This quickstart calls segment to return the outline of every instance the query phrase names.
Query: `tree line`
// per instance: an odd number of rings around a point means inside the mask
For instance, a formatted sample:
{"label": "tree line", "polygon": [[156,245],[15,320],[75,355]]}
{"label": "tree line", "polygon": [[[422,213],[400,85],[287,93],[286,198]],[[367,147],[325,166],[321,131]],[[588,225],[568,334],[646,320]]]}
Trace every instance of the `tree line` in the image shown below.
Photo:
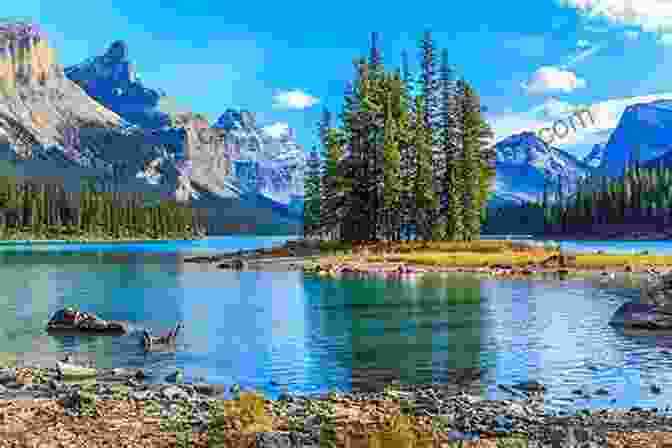
{"label": "tree line", "polygon": [[161,200],[150,203],[142,192],[122,192],[114,188],[104,191],[91,180],[83,181],[81,190],[76,192],[67,191],[58,183],[39,182],[8,176],[0,176],[0,233],[3,239],[85,238],[110,239],[197,239],[205,234],[205,222],[201,211],[173,200]]}
{"label": "tree line", "polygon": [[401,68],[391,71],[385,70],[376,32],[372,33],[369,57],[355,59],[355,79],[347,84],[339,126],[333,126],[331,113],[325,108],[318,126],[321,152],[315,146],[308,158],[305,182],[304,234],[340,240],[420,239],[473,240],[479,237],[487,199],[495,173],[495,149],[491,142],[492,132],[482,115],[479,97],[473,87],[463,78],[456,79],[445,49],[438,55],[431,32],[426,30],[420,42],[420,72],[415,78],[409,68],[407,53],[402,51]]}
{"label": "tree line", "polygon": [[654,167],[644,167],[635,161],[630,161],[621,177],[593,176],[578,180],[575,192],[569,196],[560,184],[555,192],[545,188],[541,202],[541,210],[543,210],[545,232],[566,233],[576,231],[591,225],[612,224],[627,224],[648,223],[668,226],[672,220],[672,169],[659,164]]}

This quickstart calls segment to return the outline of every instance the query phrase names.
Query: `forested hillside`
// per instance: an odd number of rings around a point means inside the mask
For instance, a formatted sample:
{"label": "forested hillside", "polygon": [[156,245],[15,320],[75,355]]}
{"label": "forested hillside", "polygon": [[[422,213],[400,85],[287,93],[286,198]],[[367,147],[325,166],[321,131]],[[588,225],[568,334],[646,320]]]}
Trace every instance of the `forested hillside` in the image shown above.
{"label": "forested hillside", "polygon": [[99,191],[93,182],[84,184],[80,192],[65,191],[60,183],[42,183],[6,176],[0,176],[0,236],[4,239],[193,239],[203,235],[204,223],[199,211],[175,200],[158,199],[147,203],[147,196],[140,192]]}

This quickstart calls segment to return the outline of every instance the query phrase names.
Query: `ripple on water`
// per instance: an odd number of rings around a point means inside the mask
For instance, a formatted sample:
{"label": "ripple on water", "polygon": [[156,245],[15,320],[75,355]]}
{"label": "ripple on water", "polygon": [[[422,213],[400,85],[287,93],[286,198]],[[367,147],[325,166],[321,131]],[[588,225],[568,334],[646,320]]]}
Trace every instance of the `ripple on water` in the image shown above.
{"label": "ripple on water", "polygon": [[[649,403],[672,399],[672,388],[665,387],[672,378],[672,355],[666,356],[659,350],[660,340],[625,337],[606,324],[614,310],[626,299],[617,287],[606,289],[588,281],[511,281],[495,279],[480,280],[470,276],[446,277],[437,282],[363,284],[351,281],[324,281],[279,273],[232,274],[184,269],[169,258],[157,258],[148,263],[118,259],[102,263],[43,257],[30,270],[30,255],[25,253],[20,265],[0,264],[0,329],[0,345],[15,351],[39,350],[45,353],[88,352],[98,363],[147,367],[160,379],[178,367],[184,368],[187,379],[195,374],[215,383],[257,386],[267,391],[280,389],[269,385],[270,379],[294,392],[322,390],[336,386],[345,389],[398,379],[408,382],[447,381],[457,368],[480,365],[485,371],[481,382],[509,384],[530,379],[547,384],[549,406],[567,405],[572,390],[586,385],[592,392],[601,386],[610,391],[609,397],[584,400],[588,405],[616,399],[618,403]],[[130,319],[134,333],[146,326],[158,330],[171,328],[177,318],[186,324],[177,352],[144,354],[136,335],[116,338],[56,338],[44,335],[40,321],[65,303],[73,303],[108,317]],[[661,380],[662,394],[654,398],[648,390],[651,377]],[[469,297],[481,297],[481,304],[462,303]],[[32,312],[33,319],[17,319],[25,314]]]}

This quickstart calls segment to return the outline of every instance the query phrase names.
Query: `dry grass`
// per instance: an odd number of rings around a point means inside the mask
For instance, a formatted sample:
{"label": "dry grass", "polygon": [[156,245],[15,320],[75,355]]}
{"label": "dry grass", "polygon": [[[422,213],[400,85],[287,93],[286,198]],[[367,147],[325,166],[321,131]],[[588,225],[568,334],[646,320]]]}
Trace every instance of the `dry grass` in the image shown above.
{"label": "dry grass", "polygon": [[577,257],[577,267],[586,267],[613,266],[672,266],[672,256],[640,255],[612,255],[590,254],[579,254]]}
{"label": "dry grass", "polygon": [[430,266],[473,267],[485,267],[498,264],[505,265],[525,266],[531,263],[539,263],[548,258],[547,254],[541,255],[530,253],[520,253],[514,252],[485,254],[487,253],[444,253],[427,251],[418,253],[390,255],[386,257],[378,256],[371,256],[366,259],[370,262],[401,262],[411,264]]}
{"label": "dry grass", "polygon": [[320,250],[325,253],[334,252],[368,252],[372,254],[384,253],[407,254],[413,252],[423,251],[442,252],[465,252],[488,253],[497,253],[505,251],[520,251],[529,250],[529,245],[521,243],[503,240],[481,240],[470,242],[430,241],[384,241],[374,242],[356,241],[352,242],[344,241],[324,241],[320,243]]}
{"label": "dry grass", "polygon": [[[0,401],[0,448],[49,447],[173,447],[177,446],[177,435],[161,431],[159,418],[151,418],[146,415],[141,402],[108,400],[97,402],[97,416],[73,417],[65,415],[63,407],[53,400],[26,400],[24,401]],[[191,441],[193,447],[208,447],[206,434],[194,434]]]}
{"label": "dry grass", "polygon": [[[530,264],[539,264],[553,254],[537,250],[538,251],[513,251],[498,253],[474,253],[470,252],[454,253],[443,253],[435,251],[422,251],[406,254],[396,254],[385,256],[367,256],[367,262],[401,262],[411,264],[430,266],[463,267],[486,267],[494,265],[510,265],[520,267],[528,266]],[[639,268],[650,266],[672,266],[672,256],[640,255],[583,254],[577,254],[575,263],[571,263],[570,267],[587,269],[624,268],[628,266]]]}

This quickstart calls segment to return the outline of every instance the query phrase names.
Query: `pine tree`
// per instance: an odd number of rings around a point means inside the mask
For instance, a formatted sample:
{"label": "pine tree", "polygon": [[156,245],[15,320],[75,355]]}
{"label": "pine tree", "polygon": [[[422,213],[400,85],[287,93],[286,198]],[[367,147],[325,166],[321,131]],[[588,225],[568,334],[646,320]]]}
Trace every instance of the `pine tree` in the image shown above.
{"label": "pine tree", "polygon": [[460,79],[458,86],[461,114],[461,132],[462,136],[461,161],[461,177],[464,188],[464,239],[470,241],[478,238],[480,233],[481,207],[485,205],[483,199],[481,170],[483,166],[482,154],[484,129],[484,122],[480,115],[480,105],[474,91],[466,81]]}
{"label": "pine tree", "polygon": [[459,120],[459,110],[456,99],[455,83],[452,78],[452,70],[449,68],[447,50],[443,49],[442,53],[440,74],[441,88],[441,113],[440,146],[445,164],[445,168],[441,188],[441,214],[445,221],[445,237],[450,240],[456,240],[464,234],[463,219],[463,201],[464,189],[460,175],[459,157],[458,157],[460,137]]}
{"label": "pine tree", "polygon": [[[441,183],[445,170],[445,160],[444,155],[440,149],[440,110],[441,96],[439,79],[437,79],[437,57],[435,45],[431,31],[425,31],[420,43],[421,55],[420,61],[421,69],[419,82],[420,94],[423,98],[423,119],[426,127],[429,131],[429,144],[431,149],[432,163],[432,189],[437,195],[441,195]],[[438,218],[439,212],[438,206],[435,210],[427,211],[432,227]]]}
{"label": "pine tree", "polygon": [[304,214],[303,218],[304,232],[304,236],[312,236],[320,225],[320,199],[321,193],[320,164],[319,155],[314,147],[308,158],[306,177],[304,181],[304,186],[305,190],[304,197]]}
{"label": "pine tree", "polygon": [[398,103],[402,100],[402,89],[401,80],[397,77],[389,77],[388,83],[384,130],[385,134],[384,139],[384,159],[383,163],[384,175],[384,210],[385,224],[384,231],[386,239],[390,240],[394,238],[397,233],[396,228],[397,227],[396,220],[400,208],[402,191],[401,180],[401,156],[399,150],[399,144],[397,126],[395,114],[395,103],[397,103],[396,108],[397,116],[404,111],[400,109],[404,106]]}
{"label": "pine tree", "polygon": [[414,84],[413,77],[409,66],[407,53],[404,49],[402,52],[402,63],[401,76],[403,83],[402,99],[405,112],[399,119],[398,137],[400,154],[401,160],[400,164],[401,176],[401,194],[400,203],[401,207],[400,226],[398,238],[403,238],[407,240],[411,239],[411,232],[413,212],[413,179],[415,175],[415,168],[416,152],[413,143],[413,138],[412,125],[414,118],[414,103],[413,88]]}
{"label": "pine tree", "polygon": [[424,99],[421,95],[416,98],[416,114],[413,131],[414,133],[414,144],[416,151],[416,165],[414,181],[414,208],[416,219],[415,225],[416,231],[416,236],[424,240],[431,240],[431,222],[432,214],[438,206],[438,201],[432,185],[432,150],[430,141],[432,132],[428,129],[424,120]]}

